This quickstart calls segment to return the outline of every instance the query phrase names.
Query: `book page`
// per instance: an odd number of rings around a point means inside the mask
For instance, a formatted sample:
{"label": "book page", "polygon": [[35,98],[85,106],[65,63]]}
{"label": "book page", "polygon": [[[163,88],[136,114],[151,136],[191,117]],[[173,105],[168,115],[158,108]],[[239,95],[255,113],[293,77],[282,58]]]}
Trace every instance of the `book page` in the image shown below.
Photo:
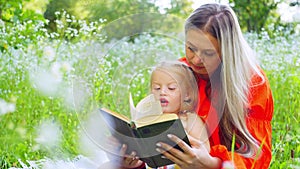
{"label": "book page", "polygon": [[178,117],[176,114],[156,114],[154,115],[148,115],[140,118],[135,121],[135,124],[137,128],[142,127],[153,124],[161,123],[169,121],[173,121],[179,118]]}
{"label": "book page", "polygon": [[109,114],[125,122],[130,123],[130,119],[124,115],[117,113],[108,109],[103,107],[103,108],[100,109],[100,111],[103,111],[101,112]]}
{"label": "book page", "polygon": [[158,115],[162,114],[162,109],[160,103],[160,101],[155,99],[154,95],[152,94],[149,95],[144,98],[138,103],[136,107],[134,106],[132,96],[130,93],[130,105],[131,117],[132,121],[136,121],[141,118],[151,115]]}
{"label": "book page", "polygon": [[131,93],[129,95],[130,112],[131,118],[132,121],[136,120],[136,116],[138,113],[134,105]]}

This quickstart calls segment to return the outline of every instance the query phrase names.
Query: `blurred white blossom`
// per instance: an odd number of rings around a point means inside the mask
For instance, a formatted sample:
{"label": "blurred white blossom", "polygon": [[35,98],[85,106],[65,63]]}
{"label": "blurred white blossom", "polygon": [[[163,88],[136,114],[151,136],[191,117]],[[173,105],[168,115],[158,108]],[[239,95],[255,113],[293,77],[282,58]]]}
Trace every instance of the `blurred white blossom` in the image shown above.
{"label": "blurred white blossom", "polygon": [[67,108],[71,109],[72,110],[76,110],[81,111],[84,107],[85,103],[87,102],[88,98],[91,94],[91,92],[88,87],[86,83],[82,80],[79,79],[73,80],[72,84],[73,85],[65,89],[62,95],[62,98],[63,96]]}
{"label": "blurred white blossom", "polygon": [[44,48],[43,53],[46,58],[50,61],[53,61],[55,57],[55,52],[54,48],[50,47],[52,46],[47,46],[45,47]]}
{"label": "blurred white blossom", "polygon": [[97,161],[93,161],[88,158],[81,155],[78,155],[78,156],[71,160],[64,160],[60,159],[58,160],[47,158],[36,161],[31,161],[27,160],[25,161],[29,164],[26,164],[19,159],[18,161],[22,167],[23,168],[18,168],[14,167],[8,168],[11,169],[100,169],[98,168],[99,164],[98,165]]}
{"label": "blurred white blossom", "polygon": [[12,112],[14,112],[16,108],[15,103],[11,103],[4,101],[6,100],[0,99],[0,115],[6,114]]}
{"label": "blurred white blossom", "polygon": [[50,72],[43,69],[38,69],[37,71],[33,72],[30,73],[31,78],[31,82],[32,82],[34,87],[36,87],[39,91],[48,96],[56,96],[60,85],[61,85],[62,77],[61,78],[60,74],[54,74],[57,72]]}
{"label": "blurred white blossom", "polygon": [[61,65],[61,71],[67,73],[71,72],[72,69],[73,71],[73,69],[69,62],[63,62]]}
{"label": "blurred white blossom", "polygon": [[18,160],[18,161],[22,167],[22,168],[11,167],[8,169],[40,169],[41,163],[45,161],[44,159],[36,161],[32,161],[28,160],[25,161],[29,164],[28,165],[23,162],[19,159]]}
{"label": "blurred white blossom", "polygon": [[107,155],[106,152],[110,152],[111,154],[110,148],[106,146],[109,142],[107,139],[108,135],[108,130],[102,118],[99,114],[98,110],[96,110],[90,114],[87,120],[82,122],[82,127],[79,133],[79,143],[80,147],[79,148],[82,153],[87,155],[91,160],[97,162],[98,166],[99,165],[105,164],[109,160]]}
{"label": "blurred white blossom", "polygon": [[39,68],[35,70],[30,72],[31,81],[34,87],[38,90],[44,94],[48,96],[55,97],[60,93],[58,92],[64,91],[66,90],[64,78],[65,74],[67,76],[73,69],[70,63],[66,62],[54,62],[53,64],[52,62],[50,69],[48,70],[43,68]]}
{"label": "blurred white blossom", "polygon": [[50,120],[45,120],[37,129],[37,136],[35,139],[36,142],[43,146],[47,148],[51,148],[56,146],[60,143],[62,135],[62,130],[61,132],[60,126],[57,122]]}
{"label": "blurred white blossom", "polygon": [[235,169],[234,164],[230,161],[224,161],[222,164],[222,168],[227,169]]}
{"label": "blurred white blossom", "polygon": [[54,62],[51,67],[51,73],[58,79],[62,79],[64,73],[70,73],[73,69],[70,63],[66,62]]}
{"label": "blurred white blossom", "polygon": [[97,162],[92,161],[88,158],[80,155],[73,160],[48,160],[43,164],[42,168],[45,169],[97,169],[98,167],[98,166]]}
{"label": "blurred white blossom", "polygon": [[300,8],[299,6],[299,10],[293,14],[293,21],[295,22],[299,22],[300,24]]}
{"label": "blurred white blossom", "polygon": [[54,62],[51,67],[51,73],[55,78],[56,80],[61,81],[63,76],[63,74],[61,70],[61,63],[57,62]]}
{"label": "blurred white blossom", "polygon": [[0,27],[5,27],[5,23],[1,18],[0,21]]}

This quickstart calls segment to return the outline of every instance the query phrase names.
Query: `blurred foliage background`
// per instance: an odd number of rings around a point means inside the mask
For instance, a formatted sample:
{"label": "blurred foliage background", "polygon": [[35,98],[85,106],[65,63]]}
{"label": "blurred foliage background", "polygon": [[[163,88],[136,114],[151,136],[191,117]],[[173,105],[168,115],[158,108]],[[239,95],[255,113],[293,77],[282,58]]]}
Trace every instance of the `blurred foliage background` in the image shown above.
{"label": "blurred foliage background", "polygon": [[[103,20],[107,23],[110,23],[128,15],[132,15],[140,13],[155,13],[157,14],[156,18],[162,17],[158,15],[173,15],[180,18],[185,19],[193,10],[192,6],[193,2],[192,0],[171,0],[167,1],[157,0],[132,0],[128,1],[122,0],[112,0],[108,1],[104,0],[13,0],[15,1],[0,0],[0,19],[5,22],[9,23],[16,22],[23,22],[27,20],[41,20],[46,19],[51,23],[46,26],[51,31],[57,31],[57,27],[54,21],[58,19],[55,12],[63,10],[78,19],[85,20],[88,22]],[[259,33],[263,30],[265,30],[272,36],[272,32],[279,27],[286,29],[292,33],[296,26],[296,22],[282,22],[280,14],[278,12],[278,5],[284,3],[293,6],[299,6],[299,2],[295,0],[229,0],[228,2],[237,14],[240,21],[240,24],[244,32],[255,32]],[[115,25],[114,29],[117,29],[123,26],[121,22],[119,26]],[[131,22],[139,18],[132,17]],[[154,23],[150,23],[159,25],[161,22]],[[183,24],[177,22],[177,26]],[[143,29],[142,27],[136,29]],[[216,0],[218,3],[220,0]],[[162,4],[166,4],[163,7]]]}

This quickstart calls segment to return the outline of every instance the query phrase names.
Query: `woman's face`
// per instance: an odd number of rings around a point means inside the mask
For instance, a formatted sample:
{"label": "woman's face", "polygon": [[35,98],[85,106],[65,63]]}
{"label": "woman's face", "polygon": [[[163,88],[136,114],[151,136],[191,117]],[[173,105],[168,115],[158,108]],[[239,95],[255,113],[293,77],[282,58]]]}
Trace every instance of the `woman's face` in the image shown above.
{"label": "woman's face", "polygon": [[219,45],[216,38],[207,33],[204,33],[198,30],[190,29],[192,30],[187,31],[186,38],[185,46],[186,56],[187,61],[193,70],[195,72],[203,77],[207,77],[207,78],[217,69],[221,62],[221,58]]}
{"label": "woman's face", "polygon": [[152,73],[151,79],[152,77],[151,89],[151,93],[153,93],[156,99],[160,101],[162,108],[163,113],[173,113],[178,114],[180,110],[181,104],[181,92],[180,87],[174,78],[172,78],[168,72],[162,71],[157,70]]}

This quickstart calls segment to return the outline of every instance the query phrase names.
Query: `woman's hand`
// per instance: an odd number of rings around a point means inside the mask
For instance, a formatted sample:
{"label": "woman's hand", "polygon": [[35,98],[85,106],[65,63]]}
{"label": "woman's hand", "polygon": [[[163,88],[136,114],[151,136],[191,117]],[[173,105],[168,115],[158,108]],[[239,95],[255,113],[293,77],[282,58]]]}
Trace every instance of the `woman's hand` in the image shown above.
{"label": "woman's hand", "polygon": [[167,144],[160,142],[156,145],[158,146],[157,151],[161,153],[167,158],[174,162],[175,163],[182,169],[209,169],[220,168],[221,164],[221,160],[218,158],[210,156],[210,154],[202,143],[190,136],[189,135],[189,140],[192,147],[191,147],[184,142],[184,141],[180,139],[176,136],[169,134],[168,137],[173,141],[178,144],[178,145],[183,151],[183,152]]}

